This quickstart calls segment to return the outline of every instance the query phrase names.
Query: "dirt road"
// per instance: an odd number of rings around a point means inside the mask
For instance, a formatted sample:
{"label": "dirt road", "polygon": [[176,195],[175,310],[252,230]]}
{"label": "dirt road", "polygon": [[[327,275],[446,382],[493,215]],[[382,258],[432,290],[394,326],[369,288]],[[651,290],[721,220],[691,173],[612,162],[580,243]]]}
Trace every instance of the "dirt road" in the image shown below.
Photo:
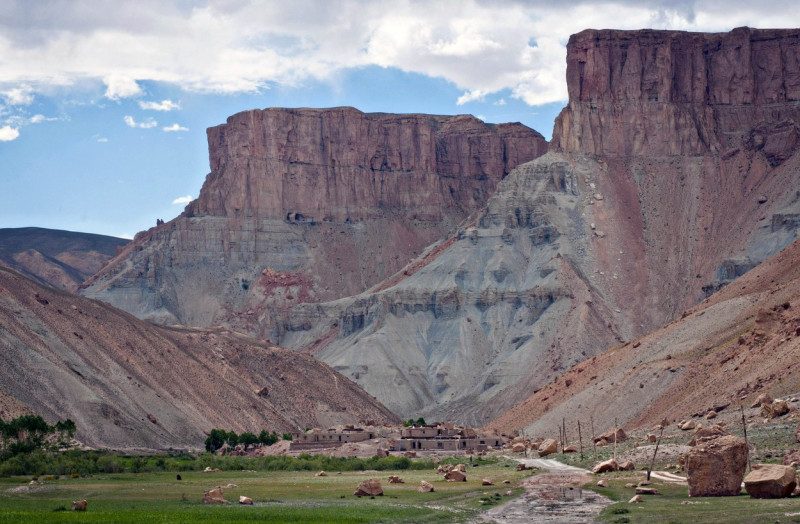
{"label": "dirt road", "polygon": [[589,471],[562,464],[555,460],[543,459],[516,459],[528,466],[547,470],[547,472],[530,477],[522,483],[527,492],[520,497],[482,513],[473,523],[478,524],[566,523],[573,524],[593,523],[604,506],[611,504],[610,500],[590,490],[583,490],[581,486],[593,480]]}

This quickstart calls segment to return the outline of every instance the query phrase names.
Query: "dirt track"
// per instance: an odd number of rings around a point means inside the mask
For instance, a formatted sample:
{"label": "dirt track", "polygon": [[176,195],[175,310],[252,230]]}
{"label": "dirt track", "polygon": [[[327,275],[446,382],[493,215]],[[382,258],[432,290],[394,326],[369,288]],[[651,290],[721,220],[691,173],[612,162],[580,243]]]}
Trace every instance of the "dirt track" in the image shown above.
{"label": "dirt track", "polygon": [[525,494],[507,503],[489,510],[479,516],[473,523],[518,524],[535,522],[550,523],[593,523],[601,510],[612,502],[608,499],[592,491],[582,489],[581,486],[591,481],[590,473],[582,469],[562,464],[554,460],[540,459],[519,459],[528,466],[549,470],[545,473],[530,477],[523,482],[523,486],[526,490]]}

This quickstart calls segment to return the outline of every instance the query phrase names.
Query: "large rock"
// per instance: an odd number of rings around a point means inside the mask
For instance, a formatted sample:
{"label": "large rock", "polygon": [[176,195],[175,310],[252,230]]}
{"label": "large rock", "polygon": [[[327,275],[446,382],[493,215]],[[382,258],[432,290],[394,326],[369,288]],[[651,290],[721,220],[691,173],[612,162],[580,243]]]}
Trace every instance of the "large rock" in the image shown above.
{"label": "large rock", "polygon": [[540,457],[543,457],[557,452],[558,448],[558,442],[553,439],[545,439],[539,446],[537,451]]}
{"label": "large rock", "polygon": [[382,496],[383,492],[381,484],[380,479],[376,478],[371,478],[363,481],[358,485],[353,495],[360,496]]}
{"label": "large rock", "polygon": [[765,418],[772,419],[784,415],[789,412],[789,408],[788,403],[784,400],[777,399],[768,404],[762,404],[760,412],[760,415]]}
{"label": "large rock", "polygon": [[593,467],[592,472],[595,474],[617,471],[619,467],[618,463],[612,458],[602,462]]}
{"label": "large rock", "polygon": [[752,498],[782,498],[790,496],[796,486],[796,473],[794,467],[779,465],[762,465],[754,465],[752,470],[744,479],[745,489]]}
{"label": "large rock", "polygon": [[622,428],[612,428],[604,433],[593,438],[593,442],[597,443],[604,439],[608,443],[614,443],[616,438],[616,442],[621,442],[627,439],[627,435]]}
{"label": "large rock", "polygon": [[224,498],[223,491],[221,487],[217,486],[217,487],[211,489],[204,492],[204,495],[202,501],[206,504],[230,504],[230,502]]}
{"label": "large rock", "polygon": [[748,450],[744,440],[735,436],[729,435],[702,440],[687,453],[685,462],[689,489],[689,496],[693,497],[704,496],[729,496],[738,495],[741,491],[741,484],[747,464]]}
{"label": "large rock", "polygon": [[426,481],[422,480],[419,485],[417,489],[418,492],[433,492],[435,491],[434,486],[430,483]]}
{"label": "large rock", "polygon": [[456,469],[453,469],[445,474],[444,478],[448,481],[453,482],[466,482],[466,473]]}
{"label": "large rock", "polygon": [[724,427],[717,425],[702,427],[697,429],[688,443],[689,446],[695,446],[700,441],[707,438],[727,435],[731,434]]}

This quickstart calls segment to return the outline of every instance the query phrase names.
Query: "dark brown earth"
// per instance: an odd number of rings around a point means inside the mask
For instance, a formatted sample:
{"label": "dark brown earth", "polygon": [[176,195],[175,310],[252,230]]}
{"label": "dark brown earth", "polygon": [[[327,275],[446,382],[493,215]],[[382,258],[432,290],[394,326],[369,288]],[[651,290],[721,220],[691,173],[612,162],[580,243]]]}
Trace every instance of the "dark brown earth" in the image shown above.
{"label": "dark brown earth", "polygon": [[0,265],[9,267],[32,279],[50,286],[75,292],[82,282],[97,272],[127,244],[129,240],[101,235],[30,227],[0,229]]}
{"label": "dark brown earth", "polygon": [[312,357],[219,329],[166,328],[154,326],[101,302],[42,286],[9,270],[0,267],[0,368],[2,372],[2,408],[10,417],[26,408],[45,417],[50,423],[67,418],[76,421],[78,439],[89,446],[156,449],[201,447],[206,433],[213,428],[257,433],[262,430],[285,432],[301,428],[370,421],[378,424],[399,419],[348,379]]}

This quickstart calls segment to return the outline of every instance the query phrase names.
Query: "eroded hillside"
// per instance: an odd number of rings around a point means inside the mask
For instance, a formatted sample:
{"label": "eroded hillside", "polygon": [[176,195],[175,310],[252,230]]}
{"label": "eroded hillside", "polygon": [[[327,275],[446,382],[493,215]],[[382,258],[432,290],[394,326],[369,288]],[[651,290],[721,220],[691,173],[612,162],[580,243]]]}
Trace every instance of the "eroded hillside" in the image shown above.
{"label": "eroded hillside", "polygon": [[77,438],[89,446],[160,449],[203,446],[204,433],[215,427],[237,431],[290,431],[302,428],[371,420],[378,423],[397,420],[394,415],[350,381],[314,358],[221,330],[159,328],[98,301],[83,298],[37,284],[9,270],[0,267],[0,365],[4,394],[17,400],[2,403],[19,410],[19,402],[52,422],[69,417],[77,423]]}

